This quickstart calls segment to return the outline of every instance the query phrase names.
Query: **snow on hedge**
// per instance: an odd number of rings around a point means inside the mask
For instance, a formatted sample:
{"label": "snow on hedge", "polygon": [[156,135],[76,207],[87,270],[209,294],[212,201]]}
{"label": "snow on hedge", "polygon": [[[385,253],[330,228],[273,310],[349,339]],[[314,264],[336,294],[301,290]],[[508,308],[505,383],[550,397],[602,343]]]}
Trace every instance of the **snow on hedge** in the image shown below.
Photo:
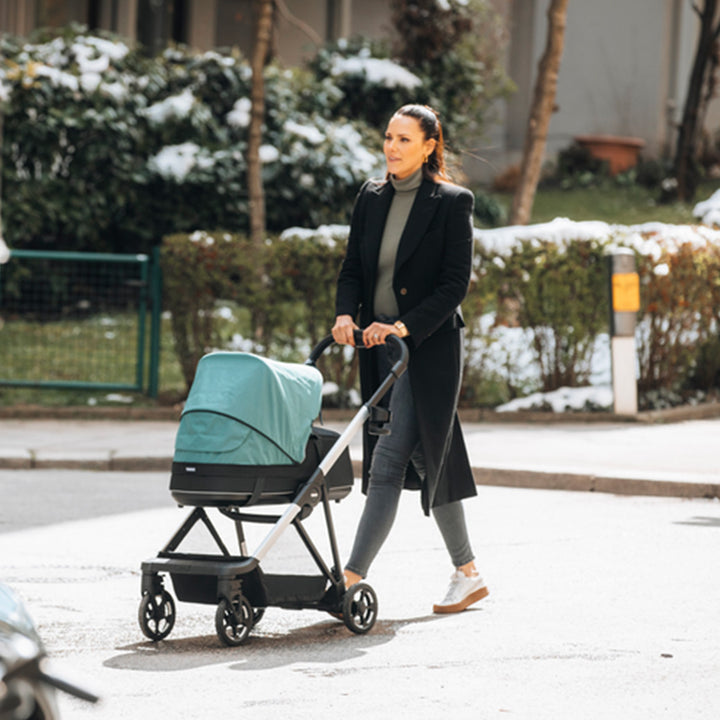
{"label": "snow on hedge", "polygon": [[720,190],[716,190],[710,198],[696,204],[693,210],[693,216],[699,218],[704,225],[712,226],[720,226]]}
{"label": "snow on hedge", "polygon": [[306,240],[315,242],[332,248],[340,243],[344,244],[348,236],[349,228],[347,225],[335,224],[330,225],[322,225],[314,229],[310,229],[297,227],[289,228],[282,232],[280,236],[280,241],[297,240]]}
{"label": "snow on hedge", "polygon": [[365,77],[370,83],[388,88],[404,88],[411,90],[420,86],[423,82],[415,75],[391,60],[360,56],[343,57],[339,55],[335,55],[332,60],[331,71],[332,76],[356,76]]}
{"label": "snow on hedge", "polygon": [[614,244],[635,249],[641,254],[657,259],[666,251],[672,252],[682,245],[689,244],[693,247],[704,247],[710,244],[720,246],[720,231],[703,225],[676,225],[654,222],[629,226],[609,224],[601,221],[573,221],[566,218],[556,218],[550,222],[525,226],[509,226],[491,229],[475,229],[475,239],[486,252],[501,257],[508,257],[521,242],[540,243],[548,242],[562,248],[573,242],[594,240],[607,243],[610,248]]}
{"label": "snow on hedge", "polygon": [[162,125],[173,119],[182,119],[189,115],[196,100],[194,95],[190,89],[188,87],[179,94],[168,97],[163,100],[152,105],[142,111],[142,114],[146,116],[151,123],[155,125]]}
{"label": "snow on hedge", "polygon": [[195,168],[206,168],[211,167],[214,161],[211,153],[192,142],[186,142],[181,144],[163,147],[158,153],[150,158],[148,162],[149,168],[164,178],[180,183],[184,181],[188,174]]}
{"label": "snow on hedge", "polygon": [[246,97],[242,97],[235,102],[232,110],[227,114],[226,119],[230,126],[238,128],[245,128],[249,126],[251,118],[251,112],[252,104],[250,99]]}
{"label": "snow on hedge", "polygon": [[[129,52],[128,46],[121,42],[90,36],[77,36],[69,45],[64,38],[59,37],[47,43],[36,45],[27,44],[18,58],[29,77],[46,77],[53,86],[66,88],[74,92],[81,90],[87,93],[93,93],[103,84],[115,85],[116,81],[107,84],[107,74],[113,63],[121,61]],[[112,87],[108,94],[116,97],[119,93],[118,87]],[[8,99],[5,92],[0,88],[0,100]]]}
{"label": "snow on hedge", "polygon": [[[550,243],[563,248],[574,242],[594,240],[607,243],[610,249],[614,244],[635,249],[641,254],[657,259],[665,252],[672,251],[685,244],[700,248],[711,244],[720,247],[720,231],[703,225],[677,225],[655,222],[629,226],[608,224],[600,221],[573,221],[566,218],[555,218],[552,222],[523,226],[509,226],[491,229],[474,229],[475,242],[489,255],[495,255],[497,264],[502,263],[502,258],[510,256],[523,241],[535,244]],[[283,237],[303,237],[307,239],[324,239],[327,235],[326,225],[318,229],[289,228],[283,232]],[[337,237],[344,232],[346,237],[349,230],[348,226],[332,225],[332,235]],[[659,267],[658,273],[662,275],[663,270]]]}
{"label": "snow on hedge", "polygon": [[0,233],[0,264],[6,263],[10,258],[10,253],[9,249],[4,241]]}

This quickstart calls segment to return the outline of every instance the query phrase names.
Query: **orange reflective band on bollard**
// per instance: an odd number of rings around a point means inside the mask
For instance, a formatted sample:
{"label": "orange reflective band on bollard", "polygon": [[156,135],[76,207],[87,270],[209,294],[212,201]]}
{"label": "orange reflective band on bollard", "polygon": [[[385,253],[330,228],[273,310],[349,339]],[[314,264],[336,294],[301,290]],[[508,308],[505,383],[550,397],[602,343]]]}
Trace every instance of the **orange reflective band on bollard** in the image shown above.
{"label": "orange reflective band on bollard", "polygon": [[640,294],[639,275],[636,273],[617,273],[612,275],[612,308],[614,312],[637,312],[640,308]]}

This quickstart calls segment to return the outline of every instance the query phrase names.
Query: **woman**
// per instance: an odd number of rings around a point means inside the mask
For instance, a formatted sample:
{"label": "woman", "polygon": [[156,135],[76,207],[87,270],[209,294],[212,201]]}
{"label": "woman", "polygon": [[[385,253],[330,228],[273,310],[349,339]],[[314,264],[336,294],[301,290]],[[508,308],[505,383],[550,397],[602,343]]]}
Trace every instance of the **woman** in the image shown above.
{"label": "woman", "polygon": [[387,127],[384,144],[387,172],[385,181],[368,180],[360,190],[353,212],[347,249],[337,284],[336,320],[331,334],[338,343],[354,345],[353,330],[363,327],[363,344],[371,349],[360,354],[361,392],[365,401],[387,373],[388,361],[384,344],[390,333],[405,339],[411,353],[407,371],[394,385],[390,399],[391,433],[377,439],[364,433],[363,491],[367,496],[351,555],[344,572],[346,588],[363,579],[393,525],[402,487],[420,487],[423,511],[434,516],[455,567],[445,599],[432,608],[439,613],[460,612],[489,593],[475,567],[461,500],[477,493],[457,415],[457,405],[462,373],[462,317],[459,306],[467,292],[471,270],[473,194],[450,182],[445,168],[442,129],[436,113],[425,105],[405,105],[394,114]]}

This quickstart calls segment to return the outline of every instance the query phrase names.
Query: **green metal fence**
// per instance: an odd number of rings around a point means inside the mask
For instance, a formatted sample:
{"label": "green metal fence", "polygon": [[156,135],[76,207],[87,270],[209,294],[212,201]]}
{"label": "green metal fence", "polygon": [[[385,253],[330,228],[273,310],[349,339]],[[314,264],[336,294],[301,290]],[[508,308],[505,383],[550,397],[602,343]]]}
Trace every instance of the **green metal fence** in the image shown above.
{"label": "green metal fence", "polygon": [[7,263],[0,267],[0,385],[13,386],[139,391],[155,397],[158,390],[160,332],[161,282],[157,250],[153,256],[28,250],[13,250]]}

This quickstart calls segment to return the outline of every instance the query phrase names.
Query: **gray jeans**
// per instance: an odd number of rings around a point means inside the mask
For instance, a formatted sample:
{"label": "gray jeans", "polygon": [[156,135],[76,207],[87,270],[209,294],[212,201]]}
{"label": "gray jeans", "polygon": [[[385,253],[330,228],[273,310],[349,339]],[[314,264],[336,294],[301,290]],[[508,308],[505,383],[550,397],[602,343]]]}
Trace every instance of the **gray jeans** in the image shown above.
{"label": "gray jeans", "polygon": [[[366,577],[370,566],[388,536],[396,515],[407,467],[411,461],[422,479],[425,475],[425,467],[415,409],[408,374],[404,373],[396,382],[392,389],[390,400],[391,422],[391,434],[379,437],[371,460],[370,475],[366,501],[358,526],[352,551],[346,568],[362,577]],[[470,545],[462,502],[458,501],[437,507],[431,511],[443,538],[453,564],[459,567],[473,560],[474,556]]]}

